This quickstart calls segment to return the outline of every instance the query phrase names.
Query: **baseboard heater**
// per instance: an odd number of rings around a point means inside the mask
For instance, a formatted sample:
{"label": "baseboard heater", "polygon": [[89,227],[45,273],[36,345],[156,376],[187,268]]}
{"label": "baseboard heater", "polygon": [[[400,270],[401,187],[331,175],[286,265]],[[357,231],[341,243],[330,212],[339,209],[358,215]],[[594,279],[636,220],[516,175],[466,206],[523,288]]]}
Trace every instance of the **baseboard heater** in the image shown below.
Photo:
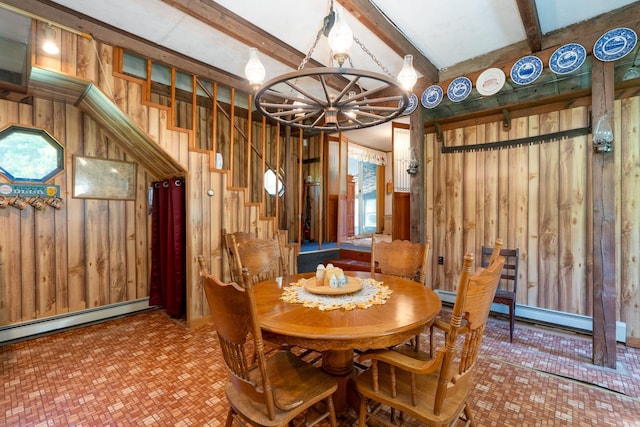
{"label": "baseboard heater", "polygon": [[[591,316],[587,316],[524,305],[516,304],[516,318],[527,321],[536,322],[578,330],[587,333],[592,334],[593,330],[593,321]],[[623,343],[626,342],[626,323],[617,321],[616,324],[616,340]],[[436,290],[435,291],[440,297],[442,302],[453,304],[456,296],[455,292]],[[491,311],[494,313],[508,314],[508,307],[501,304],[492,304]]]}
{"label": "baseboard heater", "polygon": [[68,328],[104,320],[111,318],[134,313],[150,309],[148,297],[141,299],[94,308],[72,313],[45,318],[4,327],[0,327],[0,344],[11,341],[23,339]]}

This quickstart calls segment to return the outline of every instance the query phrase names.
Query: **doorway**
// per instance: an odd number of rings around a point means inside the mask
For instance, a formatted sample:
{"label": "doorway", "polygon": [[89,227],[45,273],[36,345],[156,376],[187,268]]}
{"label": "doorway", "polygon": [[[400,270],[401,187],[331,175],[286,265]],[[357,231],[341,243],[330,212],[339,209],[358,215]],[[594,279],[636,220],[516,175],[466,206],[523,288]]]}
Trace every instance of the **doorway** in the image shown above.
{"label": "doorway", "polygon": [[352,177],[353,187],[353,202],[353,229],[355,237],[359,236],[372,234],[378,231],[377,193],[378,181],[378,165],[367,162],[349,156],[348,163],[348,175]]}

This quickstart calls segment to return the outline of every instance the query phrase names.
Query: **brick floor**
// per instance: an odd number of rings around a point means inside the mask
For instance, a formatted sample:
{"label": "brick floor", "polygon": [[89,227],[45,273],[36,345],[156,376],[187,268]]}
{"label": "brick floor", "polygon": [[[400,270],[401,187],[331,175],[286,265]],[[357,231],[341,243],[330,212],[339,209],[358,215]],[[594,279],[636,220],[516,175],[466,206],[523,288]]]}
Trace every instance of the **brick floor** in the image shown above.
{"label": "brick floor", "polygon": [[[158,310],[138,314],[0,347],[2,394],[0,398],[0,426],[216,426],[224,423],[227,410],[223,387],[226,377],[213,327],[205,326],[192,330],[185,329]],[[618,345],[616,371],[591,365],[591,338],[518,323],[513,344],[508,343],[508,325],[505,320],[491,318],[485,338],[470,403],[479,426],[640,426],[640,350]],[[342,425],[354,425],[355,413],[350,413],[341,420]]]}

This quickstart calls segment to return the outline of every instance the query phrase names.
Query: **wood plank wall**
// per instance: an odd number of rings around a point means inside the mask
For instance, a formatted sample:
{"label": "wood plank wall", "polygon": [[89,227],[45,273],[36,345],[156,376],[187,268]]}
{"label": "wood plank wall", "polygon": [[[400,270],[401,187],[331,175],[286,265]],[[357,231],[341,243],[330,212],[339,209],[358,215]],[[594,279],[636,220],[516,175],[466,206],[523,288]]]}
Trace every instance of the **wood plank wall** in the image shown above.
{"label": "wood plank wall", "polygon": [[[135,156],[126,152],[100,128],[99,124],[70,103],[35,97],[31,104],[0,100],[0,127],[15,124],[41,127],[52,134],[65,149],[65,171],[54,178],[52,184],[60,185],[64,206],[59,212],[49,207],[39,212],[28,206],[23,212],[11,207],[0,209],[0,275],[0,308],[0,325],[9,325],[147,297],[150,265],[150,218],[147,214],[147,187],[156,178],[138,164],[136,201],[76,199],[72,197],[72,156],[76,154],[115,160],[135,161]],[[205,254],[210,271],[229,280],[228,264],[222,246],[222,230],[255,232],[261,237],[273,237],[275,233],[274,219],[265,216],[263,204],[250,203],[248,190],[243,187],[233,189],[228,170],[212,170],[214,151],[197,148],[192,140],[195,132],[187,126],[182,130],[176,124],[192,118],[183,110],[173,117],[167,100],[144,98],[147,91],[143,81],[113,75],[113,48],[62,31],[62,52],[54,58],[37,49],[33,56],[33,63],[38,66],[81,78],[96,85],[144,131],[187,169],[188,261],[187,285],[188,303],[187,323],[192,327],[207,320],[209,313],[198,274],[197,255]],[[230,123],[220,112],[217,118],[218,140],[213,142],[231,151],[232,145]],[[286,252],[291,272],[296,272],[297,246],[287,246]],[[245,164],[235,163],[236,173],[245,173]],[[246,126],[246,115],[235,120],[238,126]],[[201,118],[195,122],[206,124],[210,133],[211,121]],[[277,237],[286,242],[287,237],[278,232]],[[235,147],[237,152],[246,153],[248,149]],[[206,195],[209,189],[215,190],[213,196]],[[7,182],[6,177],[0,176],[0,183]],[[241,139],[233,139],[238,147]]]}
{"label": "wood plank wall", "polygon": [[[439,256],[444,256],[444,266],[434,263],[429,280],[435,289],[454,291],[461,268],[461,255],[468,250],[478,254],[482,245],[492,245],[496,237],[502,237],[506,247],[519,247],[521,252],[519,276],[518,303],[583,315],[592,315],[592,290],[587,280],[592,255],[586,252],[589,204],[587,198],[587,155],[592,146],[590,135],[535,145],[488,151],[442,154],[434,134],[426,134],[425,139],[425,222],[426,232],[432,239],[434,261]],[[618,179],[614,188],[617,211],[616,251],[618,310],[617,320],[627,323],[627,337],[640,338],[640,265],[640,130],[640,97],[620,99],[615,102],[614,155]],[[589,113],[586,106],[514,119],[509,130],[503,130],[501,122],[476,125],[445,131],[446,145],[462,145],[509,140],[587,126]]]}

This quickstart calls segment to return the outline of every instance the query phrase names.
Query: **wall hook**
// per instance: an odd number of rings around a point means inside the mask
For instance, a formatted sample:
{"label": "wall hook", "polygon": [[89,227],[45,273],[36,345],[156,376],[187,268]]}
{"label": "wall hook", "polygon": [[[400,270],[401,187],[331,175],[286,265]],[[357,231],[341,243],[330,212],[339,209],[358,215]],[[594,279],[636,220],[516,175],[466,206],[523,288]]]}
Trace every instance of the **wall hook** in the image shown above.
{"label": "wall hook", "polygon": [[443,142],[443,135],[441,127],[439,123],[434,123],[435,132],[436,134],[436,138],[438,142]]}
{"label": "wall hook", "polygon": [[503,109],[502,111],[503,115],[503,130],[510,130],[511,124],[510,114],[508,110],[507,109]]}

